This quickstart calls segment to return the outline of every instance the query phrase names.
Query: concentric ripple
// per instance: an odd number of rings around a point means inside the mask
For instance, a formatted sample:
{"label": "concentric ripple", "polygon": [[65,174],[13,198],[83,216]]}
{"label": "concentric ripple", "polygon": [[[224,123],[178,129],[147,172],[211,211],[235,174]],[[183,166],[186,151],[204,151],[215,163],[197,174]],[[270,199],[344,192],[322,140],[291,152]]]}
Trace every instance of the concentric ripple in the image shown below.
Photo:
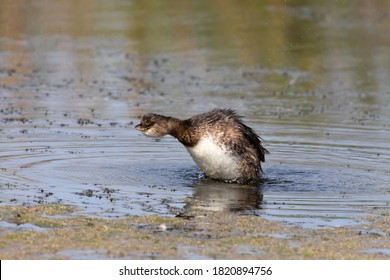
{"label": "concentric ripple", "polygon": [[[294,137],[294,143],[286,142],[283,135],[274,135],[266,146],[272,151],[264,168],[264,183],[254,186],[230,184],[202,178],[201,173],[179,142],[168,137],[158,141],[142,136],[130,126],[115,128],[103,124],[98,135],[94,127],[73,128],[61,133],[37,129],[28,136],[31,141],[20,139],[13,142],[4,143],[2,151],[1,201],[3,205],[12,204],[63,203],[78,206],[80,214],[107,217],[118,217],[148,214],[191,216],[210,211],[228,211],[246,215],[256,215],[290,224],[312,227],[353,225],[365,222],[362,218],[377,210],[385,211],[390,207],[389,175],[379,168],[388,155],[387,147],[376,148],[373,144],[364,147],[358,140],[352,148],[341,141],[339,145],[326,140],[310,139],[307,133],[290,129],[289,133]],[[363,157],[353,156],[357,149]],[[381,152],[379,163],[376,153]]]}
{"label": "concentric ripple", "polygon": [[[70,204],[77,207],[80,215],[115,217],[150,214],[191,217],[213,211],[228,211],[243,215],[256,215],[290,224],[312,227],[351,225],[364,222],[366,215],[388,213],[390,197],[390,120],[388,21],[374,10],[365,14],[356,14],[356,5],[339,5],[333,1],[314,5],[304,3],[293,5],[287,1],[253,1],[252,6],[241,5],[238,10],[233,2],[219,5],[195,5],[190,1],[171,9],[171,5],[143,5],[140,1],[90,5],[78,5],[65,1],[40,1],[31,10],[16,1],[8,1],[2,12],[4,24],[12,18],[39,18],[26,24],[7,24],[0,31],[0,205]],[[147,138],[133,128],[141,114],[152,111],[181,118],[186,118],[216,107],[229,107],[237,110],[247,124],[260,134],[269,152],[264,165],[264,182],[256,186],[236,185],[205,179],[181,144],[170,137],[156,140]],[[311,9],[316,16],[298,15]],[[364,37],[369,44],[355,44]],[[373,4],[371,9],[385,10]],[[144,25],[146,17],[151,24]]]}

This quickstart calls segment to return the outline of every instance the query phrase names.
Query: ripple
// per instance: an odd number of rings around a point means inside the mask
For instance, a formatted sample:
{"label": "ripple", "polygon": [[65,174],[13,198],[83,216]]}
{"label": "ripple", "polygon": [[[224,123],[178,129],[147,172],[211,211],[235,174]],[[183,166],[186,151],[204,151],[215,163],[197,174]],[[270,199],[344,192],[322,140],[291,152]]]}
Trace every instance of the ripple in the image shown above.
{"label": "ripple", "polygon": [[[360,133],[357,129],[346,130],[344,140],[323,136],[318,138],[319,130],[310,130],[299,127],[290,127],[288,131],[290,141],[286,141],[286,132],[270,134],[267,146],[271,152],[264,167],[265,173],[264,183],[258,186],[246,186],[222,183],[217,181],[200,178],[201,173],[183,147],[175,140],[169,137],[157,141],[143,136],[134,131],[127,134],[120,128],[102,127],[98,134],[93,127],[79,129],[72,126],[67,133],[50,132],[38,130],[31,134],[29,140],[18,137],[17,141],[5,143],[1,151],[2,167],[1,200],[3,204],[63,203],[79,206],[80,212],[89,215],[108,217],[117,217],[148,214],[192,216],[207,211],[227,211],[249,215],[256,215],[290,224],[308,227],[330,227],[360,224],[373,208],[390,208],[389,176],[382,164],[388,162],[389,152],[388,143],[378,147],[371,141],[350,137]],[[337,130],[340,139],[342,133]]]}
{"label": "ripple", "polygon": [[[17,94],[5,87],[1,106],[1,133],[7,137],[0,138],[0,205],[28,205],[40,203],[64,203],[78,206],[80,214],[109,217],[152,214],[163,215],[198,215],[207,211],[228,211],[243,215],[256,215],[290,224],[312,227],[352,225],[363,221],[375,209],[389,209],[390,196],[390,142],[388,101],[388,95],[384,94],[376,101],[374,94],[349,91],[338,94],[319,88],[312,91],[289,88],[273,92],[263,89],[264,82],[275,88],[283,86],[267,80],[267,76],[288,81],[292,76],[310,78],[310,74],[298,70],[272,69],[257,67],[237,71],[229,66],[205,68],[190,57],[184,59],[177,55],[165,55],[163,64],[160,57],[139,57],[133,59],[148,66],[140,72],[135,71],[130,78],[126,76],[130,62],[123,62],[124,53],[112,52],[106,65],[97,64],[96,76],[83,79],[57,77],[50,74],[51,69],[26,77]],[[144,137],[133,128],[137,116],[148,110],[153,110],[179,117],[187,117],[204,111],[216,105],[236,107],[239,113],[247,116],[247,123],[263,136],[266,147],[271,152],[264,166],[264,183],[257,186],[234,185],[200,178],[201,173],[180,143],[170,137],[157,140]],[[190,82],[189,98],[183,98],[183,84]],[[112,73],[116,77],[100,80],[101,73]]]}

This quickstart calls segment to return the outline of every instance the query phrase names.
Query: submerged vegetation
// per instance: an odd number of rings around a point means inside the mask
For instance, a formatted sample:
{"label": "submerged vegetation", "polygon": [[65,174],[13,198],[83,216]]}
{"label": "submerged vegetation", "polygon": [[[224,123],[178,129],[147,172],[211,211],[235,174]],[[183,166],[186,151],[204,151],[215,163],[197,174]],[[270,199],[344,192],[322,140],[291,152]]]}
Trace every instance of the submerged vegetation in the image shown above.
{"label": "submerged vegetation", "polygon": [[390,259],[389,249],[390,239],[390,218],[389,214],[370,216],[365,226],[315,229],[306,229],[266,220],[260,217],[240,216],[231,214],[210,212],[194,217],[133,216],[119,219],[90,218],[77,216],[75,208],[64,205],[44,205],[35,207],[13,206],[0,207],[0,214],[2,226],[0,230],[0,259],[99,259],[103,258],[158,259]]}

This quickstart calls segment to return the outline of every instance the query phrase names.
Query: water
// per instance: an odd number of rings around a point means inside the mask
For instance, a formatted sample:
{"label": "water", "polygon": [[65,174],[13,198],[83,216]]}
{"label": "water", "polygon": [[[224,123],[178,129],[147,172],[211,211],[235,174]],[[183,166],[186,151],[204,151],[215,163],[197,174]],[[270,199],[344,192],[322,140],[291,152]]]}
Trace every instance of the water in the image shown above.
{"label": "water", "polygon": [[[0,190],[0,205],[32,205],[50,203],[70,204],[78,207],[78,214],[112,218],[146,214],[191,216],[208,211],[231,211],[241,215],[256,215],[294,225],[312,227],[353,225],[364,223],[363,217],[375,211],[388,211],[390,199],[390,128],[389,66],[390,62],[390,27],[389,4],[384,1],[358,1],[352,4],[324,1],[312,5],[298,0],[294,4],[248,1],[242,4],[201,1],[173,3],[169,1],[115,1],[96,3],[73,1],[3,1],[0,13]],[[140,115],[150,111],[186,118],[215,107],[232,107],[245,117],[246,123],[260,133],[270,154],[264,165],[264,183],[258,186],[242,186],[201,179],[201,173],[183,147],[174,139],[167,137],[157,141],[143,136],[133,128]]]}

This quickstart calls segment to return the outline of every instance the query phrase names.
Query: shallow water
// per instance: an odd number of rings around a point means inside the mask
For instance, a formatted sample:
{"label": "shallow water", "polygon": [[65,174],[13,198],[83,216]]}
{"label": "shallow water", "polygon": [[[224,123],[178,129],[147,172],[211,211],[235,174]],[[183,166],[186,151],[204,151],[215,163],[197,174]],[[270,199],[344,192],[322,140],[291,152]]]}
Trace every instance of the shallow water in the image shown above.
{"label": "shallow water", "polygon": [[[78,206],[82,215],[113,217],[148,214],[190,216],[209,211],[232,211],[242,215],[257,215],[289,224],[312,227],[352,225],[362,223],[362,217],[376,211],[388,211],[390,199],[390,93],[390,34],[389,4],[382,1],[358,1],[350,5],[321,1],[311,5],[299,0],[295,4],[249,1],[244,5],[234,3],[182,2],[173,9],[170,2],[115,1],[98,3],[86,1],[42,1],[27,2],[4,1],[0,14],[0,134],[0,205],[29,205],[51,203],[63,203]],[[259,132],[270,152],[264,165],[264,183],[258,186],[243,186],[202,179],[201,173],[183,147],[169,136],[158,141],[145,137],[133,128],[141,114],[151,111],[185,118],[215,107],[232,107],[245,117],[245,122]]]}

